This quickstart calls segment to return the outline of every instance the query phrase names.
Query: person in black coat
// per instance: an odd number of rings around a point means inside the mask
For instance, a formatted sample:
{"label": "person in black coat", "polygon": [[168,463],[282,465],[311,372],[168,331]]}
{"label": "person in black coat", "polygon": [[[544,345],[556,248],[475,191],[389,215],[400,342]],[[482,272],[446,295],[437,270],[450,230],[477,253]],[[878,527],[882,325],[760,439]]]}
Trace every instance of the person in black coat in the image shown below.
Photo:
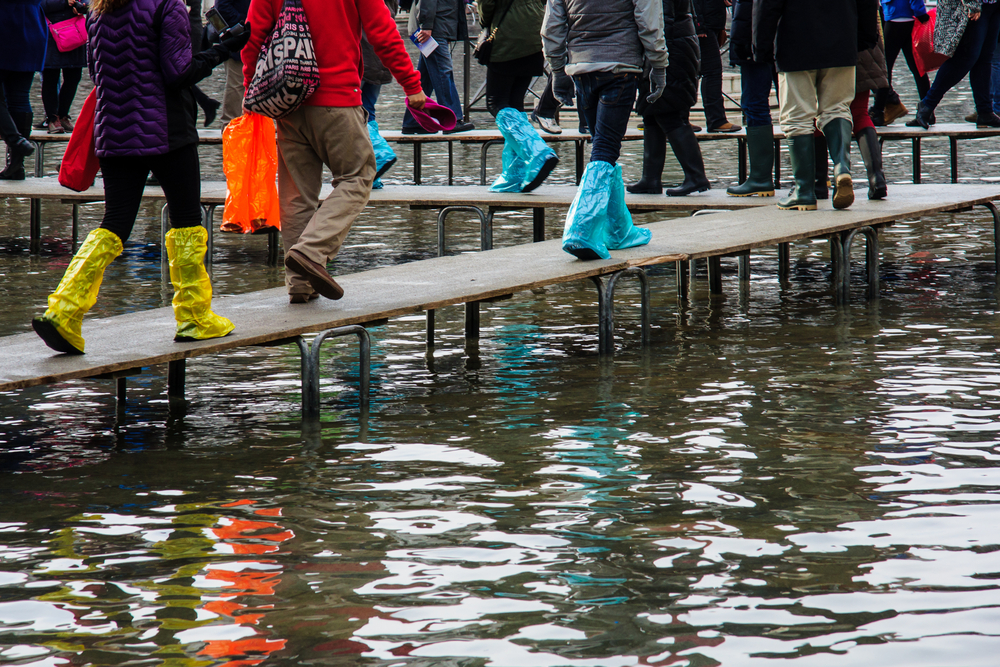
{"label": "person in black coat", "polygon": [[[74,126],[70,116],[70,112],[82,75],[82,70],[87,65],[86,44],[65,53],[58,49],[53,37],[49,33],[45,64],[41,79],[41,93],[45,115],[37,129],[46,129],[51,134],[59,134],[72,131]],[[86,5],[76,0],[44,0],[42,7],[48,22],[53,24],[73,19],[86,13]],[[63,81],[60,86],[60,74]]]}
{"label": "person in black coat", "polygon": [[[242,115],[242,104],[245,93],[243,85],[243,76],[241,54],[236,51],[224,64],[226,75],[226,86],[223,94],[222,109],[220,119],[224,127],[232,120]],[[227,22],[228,26],[245,25],[250,3],[250,0],[217,0],[215,7]],[[209,27],[209,41],[213,41],[210,35],[213,29]]]}
{"label": "person in black coat", "polygon": [[741,130],[740,126],[730,122],[726,116],[722,91],[722,81],[723,67],[721,55],[721,49],[726,40],[727,4],[726,0],[692,0],[692,11],[701,52],[701,94],[708,132],[735,132]]}
{"label": "person in black coat", "polygon": [[664,33],[669,57],[669,64],[666,71],[666,86],[661,97],[652,103],[647,102],[650,86],[648,75],[641,82],[636,109],[644,118],[644,142],[643,173],[640,181],[626,188],[632,193],[661,194],[663,190],[661,181],[668,140],[684,173],[684,181],[679,187],[666,190],[668,196],[681,196],[710,189],[698,141],[689,122],[689,113],[696,100],[700,65],[700,47],[690,9],[690,0],[663,0]]}
{"label": "person in black coat", "polygon": [[775,62],[779,73],[779,101],[781,125],[788,139],[794,184],[788,196],[778,202],[779,209],[816,210],[814,125],[824,134],[834,167],[834,191],[832,199],[834,208],[843,209],[853,203],[854,197],[848,152],[852,136],[851,103],[855,94],[855,68],[859,51],[871,48],[878,42],[877,11],[876,0],[826,0],[822,3],[797,0],[753,0],[753,49],[755,62],[764,63]]}

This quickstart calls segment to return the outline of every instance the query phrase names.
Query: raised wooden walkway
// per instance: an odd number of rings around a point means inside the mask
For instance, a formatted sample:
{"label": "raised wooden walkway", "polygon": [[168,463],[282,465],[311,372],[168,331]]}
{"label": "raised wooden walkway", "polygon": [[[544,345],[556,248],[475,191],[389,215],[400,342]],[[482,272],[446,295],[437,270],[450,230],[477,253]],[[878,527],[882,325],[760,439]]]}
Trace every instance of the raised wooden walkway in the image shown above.
{"label": "raised wooden walkway", "polygon": [[[318,411],[318,347],[327,336],[355,332],[366,342],[368,333],[360,325],[423,311],[428,311],[428,344],[433,344],[433,310],[448,306],[466,303],[466,335],[478,338],[478,303],[537,287],[585,279],[594,280],[599,292],[600,352],[613,354],[613,306],[615,285],[620,276],[634,274],[643,282],[643,334],[649,331],[648,287],[643,267],[688,260],[708,258],[711,291],[722,291],[718,258],[729,255],[744,255],[760,247],[778,246],[781,271],[787,276],[789,242],[829,236],[834,267],[834,297],[840,302],[847,301],[851,242],[858,232],[868,240],[868,294],[871,299],[878,295],[878,227],[895,221],[940,212],[966,210],[979,204],[991,210],[995,235],[1000,221],[991,200],[1000,197],[1000,185],[952,185],[944,186],[895,186],[895,197],[878,203],[860,199],[849,210],[833,211],[827,201],[818,212],[781,212],[769,207],[659,222],[649,225],[653,240],[646,246],[615,252],[609,261],[580,261],[561,251],[559,240],[436,258],[338,277],[346,296],[340,301],[318,300],[304,305],[289,305],[284,287],[217,299],[212,307],[235,322],[235,333],[222,339],[180,344],[173,342],[174,320],[170,307],[83,322],[88,354],[80,356],[56,355],[32,333],[0,338],[0,392],[66,380],[125,374],[156,364],[169,363],[168,395],[183,394],[185,359],[248,346],[297,341],[303,356],[303,409],[307,415]],[[301,334],[325,332],[310,345],[301,339]]]}

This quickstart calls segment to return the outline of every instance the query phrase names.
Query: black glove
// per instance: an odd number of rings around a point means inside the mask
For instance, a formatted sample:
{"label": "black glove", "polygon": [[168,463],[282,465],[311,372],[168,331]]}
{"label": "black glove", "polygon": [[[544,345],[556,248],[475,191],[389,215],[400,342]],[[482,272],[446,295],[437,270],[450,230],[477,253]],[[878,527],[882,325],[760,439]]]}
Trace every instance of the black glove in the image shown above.
{"label": "black glove", "polygon": [[249,22],[243,26],[243,31],[237,35],[232,34],[231,29],[223,32],[220,36],[220,43],[232,54],[238,54],[248,42],[251,34]]}
{"label": "black glove", "polygon": [[560,103],[564,106],[572,106],[575,93],[575,86],[573,80],[562,70],[554,71],[552,75],[553,80],[552,84],[553,94]]}
{"label": "black glove", "polygon": [[926,14],[919,15],[914,18],[921,23],[927,23],[929,20],[929,15],[925,13]]}

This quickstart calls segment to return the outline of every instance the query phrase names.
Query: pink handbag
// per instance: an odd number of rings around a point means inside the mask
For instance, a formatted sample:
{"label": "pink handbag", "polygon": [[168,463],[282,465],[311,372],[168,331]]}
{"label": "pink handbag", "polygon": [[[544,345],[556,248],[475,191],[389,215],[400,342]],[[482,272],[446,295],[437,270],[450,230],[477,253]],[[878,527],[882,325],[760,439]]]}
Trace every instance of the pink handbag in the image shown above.
{"label": "pink handbag", "polygon": [[75,16],[77,17],[55,23],[48,22],[49,29],[57,47],[60,52],[68,52],[76,49],[86,44],[88,38],[86,30],[86,16]]}

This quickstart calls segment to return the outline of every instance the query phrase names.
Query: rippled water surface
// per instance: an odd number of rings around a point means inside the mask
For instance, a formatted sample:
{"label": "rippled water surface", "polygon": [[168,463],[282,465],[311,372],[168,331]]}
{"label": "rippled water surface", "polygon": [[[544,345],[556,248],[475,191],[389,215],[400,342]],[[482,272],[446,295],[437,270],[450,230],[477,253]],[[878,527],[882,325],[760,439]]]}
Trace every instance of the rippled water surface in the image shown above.
{"label": "rippled water surface", "polygon": [[[734,260],[723,260],[725,297],[710,297],[702,274],[687,301],[677,301],[672,267],[652,270],[654,326],[650,348],[640,346],[636,287],[623,281],[618,296],[618,351],[613,361],[597,358],[596,293],[589,283],[558,285],[483,306],[481,340],[465,341],[460,308],[438,312],[438,345],[426,350],[423,317],[403,317],[373,330],[372,406],[360,413],[355,343],[333,343],[324,355],[322,421],[301,425],[298,352],[291,347],[253,348],[188,361],[187,402],[168,404],[163,366],[128,379],[128,401],[119,407],[112,381],[74,381],[0,395],[0,665],[436,665],[513,667],[687,665],[996,665],[1000,642],[1000,440],[1000,388],[992,227],[982,210],[900,222],[884,230],[881,299],[865,305],[859,265],[851,308],[830,303],[828,245],[821,241],[794,244],[791,281],[779,282],[774,252],[754,253],[750,286],[739,284]],[[27,255],[27,202],[0,200],[0,334],[24,333],[70,259],[68,206],[44,204],[44,253]],[[342,273],[431,257],[435,248],[434,213],[384,208],[361,216],[336,267]],[[168,304],[171,291],[159,281],[158,210],[146,207],[123,256],[108,271],[94,317]],[[280,286],[281,272],[266,265],[263,238],[217,237],[214,280],[219,295]],[[962,173],[970,183],[995,176],[999,141],[963,142]],[[717,188],[735,175],[734,145],[718,141],[704,149]],[[530,242],[530,215],[503,214],[496,245]],[[925,144],[925,183],[948,180],[947,144]],[[909,180],[909,146],[886,146],[889,180]],[[478,147],[456,150],[462,182],[477,182]],[[443,182],[444,148],[428,151],[427,179]],[[950,96],[943,122],[968,112],[968,90]],[[454,248],[473,251],[478,231],[455,224]],[[407,182],[409,153],[404,148],[388,182]],[[217,153],[203,148],[206,178],[219,178]],[[83,209],[85,231],[101,219],[98,206]],[[562,213],[549,211],[548,236],[561,230]],[[636,143],[625,160],[632,176],[638,172]],[[556,182],[571,182],[571,166],[555,172]]]}

